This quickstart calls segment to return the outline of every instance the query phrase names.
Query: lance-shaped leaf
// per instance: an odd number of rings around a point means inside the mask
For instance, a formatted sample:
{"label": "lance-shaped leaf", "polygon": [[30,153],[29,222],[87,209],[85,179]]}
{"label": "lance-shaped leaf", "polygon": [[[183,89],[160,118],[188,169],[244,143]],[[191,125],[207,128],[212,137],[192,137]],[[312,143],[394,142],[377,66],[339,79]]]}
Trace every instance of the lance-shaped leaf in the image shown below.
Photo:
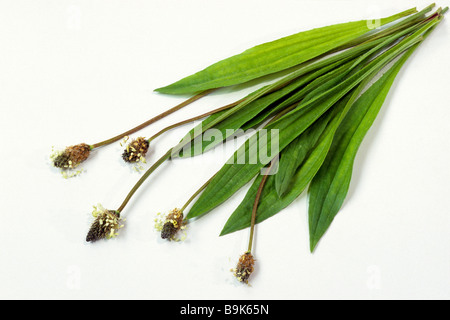
{"label": "lance-shaped leaf", "polygon": [[321,238],[329,227],[331,223],[340,209],[346,197],[350,183],[355,156],[362,141],[367,132],[373,123],[400,69],[414,50],[416,46],[414,46],[406,53],[373,85],[361,96],[350,111],[337,131],[329,153],[322,167],[312,181],[309,190],[309,217],[310,239],[310,248],[312,252]]}
{"label": "lance-shaped leaf", "polygon": [[324,131],[328,123],[329,119],[324,114],[324,120],[316,122],[301,135],[288,145],[282,153],[281,152],[278,168],[278,172],[274,175],[276,191],[280,199],[285,194],[289,187],[297,169],[302,164],[309,154],[311,150],[317,143],[320,137]]}
{"label": "lance-shaped leaf", "polygon": [[[239,84],[290,68],[320,56],[337,48],[341,48],[372,30],[372,26],[365,20],[338,24],[302,32],[254,47],[242,53],[218,62],[197,73],[182,79],[168,86],[155,90],[162,93],[171,94],[189,94],[206,90]],[[389,17],[380,19],[381,26],[416,12],[416,9],[411,9]]]}

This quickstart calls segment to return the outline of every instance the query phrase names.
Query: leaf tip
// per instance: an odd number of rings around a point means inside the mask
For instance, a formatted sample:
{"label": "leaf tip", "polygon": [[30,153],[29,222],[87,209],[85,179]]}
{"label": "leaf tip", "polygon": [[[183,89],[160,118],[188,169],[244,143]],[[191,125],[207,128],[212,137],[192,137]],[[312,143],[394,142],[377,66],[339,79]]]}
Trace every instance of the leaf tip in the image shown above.
{"label": "leaf tip", "polygon": [[177,95],[181,95],[188,94],[192,93],[188,90],[183,90],[185,89],[181,88],[175,84],[172,84],[167,86],[161,87],[154,89],[154,92],[157,92],[162,94]]}
{"label": "leaf tip", "polygon": [[317,246],[318,242],[318,240],[317,240],[313,237],[311,237],[310,242],[310,252],[311,254],[314,253],[315,250]]}
{"label": "leaf tip", "polygon": [[158,93],[165,94],[172,94],[170,89],[168,89],[167,85],[166,87],[162,87],[154,89],[153,91]]}

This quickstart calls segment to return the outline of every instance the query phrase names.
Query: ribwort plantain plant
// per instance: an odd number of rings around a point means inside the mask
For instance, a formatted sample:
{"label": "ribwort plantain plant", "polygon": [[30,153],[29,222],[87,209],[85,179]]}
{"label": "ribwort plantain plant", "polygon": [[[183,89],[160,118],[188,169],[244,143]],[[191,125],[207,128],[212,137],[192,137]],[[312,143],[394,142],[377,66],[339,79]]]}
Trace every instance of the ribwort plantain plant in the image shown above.
{"label": "ribwort plantain plant", "polygon": [[[355,156],[366,134],[375,120],[398,74],[405,63],[442,20],[447,8],[431,13],[434,3],[421,11],[411,9],[380,20],[382,28],[372,31],[365,20],[334,25],[303,32],[252,48],[242,53],[219,62],[203,70],[155,91],[167,94],[190,94],[195,96],[182,104],[121,135],[94,145],[84,144],[69,148],[52,158],[56,167],[72,169],[88,158],[91,150],[119,140],[196,100],[215,89],[244,83],[271,74],[279,74],[278,79],[231,104],[168,126],[149,138],[139,137],[131,141],[122,154],[123,160],[127,162],[145,161],[145,156],[153,140],[171,129],[202,119],[202,123],[190,130],[181,140],[150,166],[125,197],[118,209],[110,211],[98,206],[94,211],[94,221],[85,239],[89,242],[115,237],[122,226],[122,213],[136,192],[161,165],[169,159],[193,157],[202,154],[224,142],[237,130],[255,129],[255,134],[244,142],[218,172],[198,189],[180,209],[174,209],[166,216],[156,219],[156,228],[164,240],[180,240],[179,233],[191,222],[212,211],[253,180],[245,197],[228,219],[221,232],[222,236],[250,227],[249,248],[239,259],[233,272],[238,281],[248,283],[255,268],[253,241],[255,225],[279,213],[308,189],[309,197],[309,220],[310,250],[313,252],[341,208],[349,188]],[[210,129],[218,133],[215,140],[205,139]],[[257,161],[235,161],[243,156]],[[274,139],[271,132],[278,132]]]}

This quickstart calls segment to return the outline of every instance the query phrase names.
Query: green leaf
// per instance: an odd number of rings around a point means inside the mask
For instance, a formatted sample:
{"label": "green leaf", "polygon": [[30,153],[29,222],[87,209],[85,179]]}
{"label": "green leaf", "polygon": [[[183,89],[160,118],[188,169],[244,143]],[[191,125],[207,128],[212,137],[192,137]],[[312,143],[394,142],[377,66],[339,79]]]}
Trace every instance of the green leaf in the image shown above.
{"label": "green leaf", "polygon": [[351,178],[354,160],[358,149],[364,137],[374,121],[386,97],[397,74],[416,46],[414,46],[399,60],[373,85],[358,99],[354,106],[349,112],[336,133],[334,140],[326,159],[323,165],[311,183],[309,191],[309,214],[310,236],[310,248],[312,252],[321,238],[329,227],[334,218],[340,209],[344,201],[347,194]]}
{"label": "green leaf", "polygon": [[281,154],[278,167],[278,171],[275,176],[275,188],[277,193],[280,198],[286,193],[297,170],[307,157],[314,146],[315,146],[330,120],[330,115],[333,114],[329,112],[318,120],[309,128],[286,147]]}
{"label": "green leaf", "polygon": [[[218,62],[197,73],[182,79],[168,86],[156,89],[159,92],[169,94],[189,94],[215,88],[224,87],[243,83],[299,65],[339,47],[344,47],[348,43],[372,30],[366,20],[358,21],[333,25],[302,32],[277,40],[259,45],[242,53]],[[416,12],[415,9],[411,9],[381,20],[381,26]]]}

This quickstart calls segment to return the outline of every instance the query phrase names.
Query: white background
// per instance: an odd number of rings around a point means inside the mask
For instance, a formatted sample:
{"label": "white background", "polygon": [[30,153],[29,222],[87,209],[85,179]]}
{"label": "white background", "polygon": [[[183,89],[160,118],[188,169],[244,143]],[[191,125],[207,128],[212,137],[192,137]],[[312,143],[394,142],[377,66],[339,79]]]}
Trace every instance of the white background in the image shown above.
{"label": "white background", "polygon": [[[365,139],[357,158],[349,197],[314,254],[309,254],[306,194],[276,216],[257,226],[254,254],[258,262],[250,286],[238,284],[229,271],[247,247],[248,230],[218,238],[223,225],[245,194],[244,189],[213,212],[190,224],[185,243],[165,243],[153,229],[155,215],[183,205],[193,192],[223,165],[234,146],[193,159],[164,164],[144,185],[123,213],[127,224],[117,239],[90,244],[84,242],[91,220],[92,205],[99,203],[110,209],[116,209],[140,175],[120,161],[121,148],[118,143],[96,151],[82,167],[87,171],[75,179],[65,180],[48,163],[52,145],[59,148],[83,142],[95,143],[124,131],[182,101],[185,97],[173,97],[156,94],[153,90],[255,45],[304,30],[336,23],[391,15],[415,6],[421,9],[430,1],[268,1],[264,0],[118,1],[3,1],[0,5],[0,128],[3,145],[0,152],[0,298],[53,299],[417,299],[450,298],[450,152],[449,148],[450,126],[449,90],[450,60],[449,21],[444,21],[412,56],[400,73],[376,122]],[[165,126],[236,100],[254,88],[243,86],[238,91],[222,90],[142,131],[140,135],[149,136]],[[152,162],[180,139],[191,125],[174,130],[154,142],[148,160]],[[437,5],[448,6],[450,1],[441,1]]]}

